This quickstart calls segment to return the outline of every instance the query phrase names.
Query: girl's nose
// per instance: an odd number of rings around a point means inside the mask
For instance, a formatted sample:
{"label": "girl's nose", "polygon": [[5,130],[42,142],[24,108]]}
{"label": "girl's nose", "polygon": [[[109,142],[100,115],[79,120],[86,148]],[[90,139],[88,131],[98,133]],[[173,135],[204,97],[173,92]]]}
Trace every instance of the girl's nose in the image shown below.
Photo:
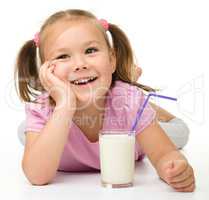
{"label": "girl's nose", "polygon": [[74,69],[73,71],[77,71],[85,69],[87,69],[86,63],[84,58],[81,56],[76,56],[78,57],[74,57],[74,63],[73,61]]}
{"label": "girl's nose", "polygon": [[87,67],[85,66],[81,67],[75,67],[74,71],[79,71],[81,69],[87,69]]}

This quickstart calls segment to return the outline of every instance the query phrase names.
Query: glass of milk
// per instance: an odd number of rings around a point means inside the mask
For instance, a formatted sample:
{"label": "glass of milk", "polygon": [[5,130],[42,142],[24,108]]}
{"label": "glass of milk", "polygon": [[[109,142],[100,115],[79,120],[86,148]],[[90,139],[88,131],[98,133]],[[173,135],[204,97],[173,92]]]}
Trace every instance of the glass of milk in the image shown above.
{"label": "glass of milk", "polygon": [[101,131],[99,135],[100,160],[101,176],[101,181],[103,186],[106,187],[118,188],[123,187],[128,187],[133,186],[134,173],[135,169],[135,133],[130,131],[119,130],[117,131]]}

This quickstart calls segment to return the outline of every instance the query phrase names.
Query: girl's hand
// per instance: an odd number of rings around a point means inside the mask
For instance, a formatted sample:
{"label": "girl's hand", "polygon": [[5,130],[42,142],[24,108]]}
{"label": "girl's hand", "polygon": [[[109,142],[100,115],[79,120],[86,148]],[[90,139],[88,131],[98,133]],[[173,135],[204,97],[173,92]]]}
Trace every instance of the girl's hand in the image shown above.
{"label": "girl's hand", "polygon": [[69,82],[64,80],[61,80],[53,74],[54,68],[55,68],[55,64],[53,62],[47,61],[41,67],[39,73],[39,77],[42,84],[45,90],[46,90],[56,103],[56,109],[61,108],[70,109],[74,114],[76,107],[76,97],[73,91]]}
{"label": "girl's hand", "polygon": [[176,190],[180,192],[193,192],[195,188],[195,182],[194,173],[192,168],[188,163],[186,160],[172,160],[174,161],[169,161],[165,163],[162,163],[161,169],[162,171],[162,178],[172,187]]}

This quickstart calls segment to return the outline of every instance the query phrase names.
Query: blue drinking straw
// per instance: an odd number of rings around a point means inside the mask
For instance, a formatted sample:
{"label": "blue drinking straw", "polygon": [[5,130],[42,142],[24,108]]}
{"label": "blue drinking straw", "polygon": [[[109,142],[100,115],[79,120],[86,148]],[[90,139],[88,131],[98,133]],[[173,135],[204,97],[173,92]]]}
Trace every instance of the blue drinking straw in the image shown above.
{"label": "blue drinking straw", "polygon": [[146,106],[148,102],[150,97],[152,96],[166,99],[170,100],[177,101],[177,98],[170,97],[162,95],[159,95],[155,93],[150,93],[147,97],[141,109],[140,107],[138,111],[137,110],[137,115],[131,129],[131,131],[134,131],[139,121]]}

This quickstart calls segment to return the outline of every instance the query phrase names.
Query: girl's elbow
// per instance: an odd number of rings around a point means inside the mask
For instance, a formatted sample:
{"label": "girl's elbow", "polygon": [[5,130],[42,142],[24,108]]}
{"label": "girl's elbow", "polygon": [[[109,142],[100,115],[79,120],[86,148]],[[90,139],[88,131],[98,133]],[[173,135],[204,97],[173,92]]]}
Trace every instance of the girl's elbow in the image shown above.
{"label": "girl's elbow", "polygon": [[34,177],[36,176],[30,176],[25,174],[28,180],[32,185],[37,186],[42,186],[50,184],[52,182],[53,178],[47,178],[40,176]]}
{"label": "girl's elbow", "polygon": [[31,184],[37,186],[41,186],[50,184],[52,182],[55,175],[51,176],[53,175],[49,175],[45,173],[46,174],[42,173],[34,173],[29,169],[28,169],[23,165],[22,164],[22,169],[26,177]]}
{"label": "girl's elbow", "polygon": [[47,185],[51,182],[49,181],[47,181],[39,179],[35,180],[36,179],[32,180],[34,179],[29,179],[29,177],[27,177],[30,183],[35,186],[42,186]]}

